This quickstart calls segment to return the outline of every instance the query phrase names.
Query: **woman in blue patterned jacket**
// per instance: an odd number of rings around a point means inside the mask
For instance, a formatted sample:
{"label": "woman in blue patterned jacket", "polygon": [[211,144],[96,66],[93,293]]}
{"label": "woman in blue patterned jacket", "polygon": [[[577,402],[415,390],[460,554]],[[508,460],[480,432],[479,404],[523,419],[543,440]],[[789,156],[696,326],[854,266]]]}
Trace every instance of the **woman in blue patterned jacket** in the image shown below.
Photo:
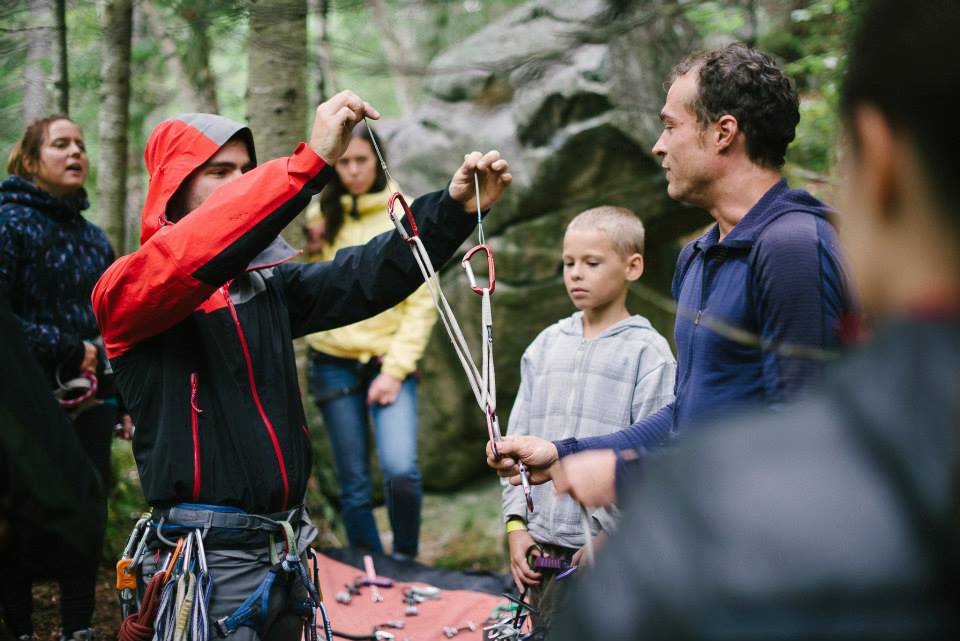
{"label": "woman in blue patterned jacket", "polygon": [[[103,231],[80,214],[89,205],[83,185],[89,171],[81,128],[64,116],[51,116],[31,123],[11,153],[6,167],[10,176],[0,184],[0,294],[7,296],[31,349],[47,376],[52,391],[60,391],[61,401],[93,466],[97,469],[105,486],[110,476],[110,444],[117,417],[105,354],[97,339],[99,333],[90,301],[94,284],[114,258],[114,253]],[[60,573],[62,629],[65,639],[88,639],[94,606],[96,572],[102,548],[102,536],[88,556]],[[0,583],[0,595],[7,627],[19,639],[32,638],[31,603],[32,564],[28,558],[19,558],[6,565]],[[96,385],[96,394],[80,404],[63,396],[63,385],[72,386],[81,397]],[[105,521],[106,501],[90,519]]]}

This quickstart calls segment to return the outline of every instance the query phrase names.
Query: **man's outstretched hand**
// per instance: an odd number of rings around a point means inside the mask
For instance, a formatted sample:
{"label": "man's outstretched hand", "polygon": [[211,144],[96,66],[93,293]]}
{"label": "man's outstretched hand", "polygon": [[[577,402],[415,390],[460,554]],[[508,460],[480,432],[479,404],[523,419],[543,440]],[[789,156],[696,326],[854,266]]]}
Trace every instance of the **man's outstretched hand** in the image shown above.
{"label": "man's outstretched hand", "polygon": [[333,165],[345,151],[350,141],[352,128],[365,117],[379,119],[380,113],[348,89],[340,92],[317,107],[309,145],[328,165]]}
{"label": "man's outstretched hand", "polygon": [[512,176],[509,172],[509,166],[507,161],[501,157],[498,151],[493,150],[483,154],[477,151],[472,152],[464,157],[464,162],[452,177],[449,188],[449,194],[455,200],[463,204],[465,210],[469,213],[476,213],[477,209],[476,201],[474,174],[479,172],[480,194],[480,206],[483,211],[490,208],[500,197],[504,191],[512,182]]}
{"label": "man's outstretched hand", "polygon": [[559,457],[556,447],[552,442],[538,437],[527,435],[514,435],[505,437],[496,443],[501,457],[498,461],[494,456],[491,445],[488,441],[486,449],[488,465],[496,470],[498,475],[504,477],[510,477],[510,483],[514,485],[521,485],[517,460],[522,461],[527,467],[530,474],[530,481],[535,484],[541,484],[550,480],[552,468],[557,462]]}

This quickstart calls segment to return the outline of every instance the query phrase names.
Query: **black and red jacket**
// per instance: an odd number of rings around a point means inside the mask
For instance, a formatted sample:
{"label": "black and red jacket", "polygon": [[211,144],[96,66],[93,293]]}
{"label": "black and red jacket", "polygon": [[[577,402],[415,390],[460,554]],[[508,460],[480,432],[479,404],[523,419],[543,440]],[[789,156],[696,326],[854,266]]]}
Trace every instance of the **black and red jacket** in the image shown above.
{"label": "black and red jacket", "polygon": [[[137,427],[134,449],[144,494],[150,505],[161,507],[187,502],[232,506],[259,514],[280,511],[302,501],[311,469],[311,445],[299,391],[292,340],[309,333],[355,322],[394,306],[423,282],[410,250],[395,232],[380,234],[365,245],[341,250],[331,262],[311,263],[287,262],[297,254],[277,236],[329,179],[333,170],[304,143],[290,157],[272,160],[214,192],[202,205],[174,225],[165,220],[166,204],[186,178],[238,132],[252,144],[248,129],[217,115],[189,114],[161,123],[151,135],[145,155],[151,181],[142,219],[141,249],[116,261],[96,284],[92,302],[119,385]],[[446,261],[475,226],[472,218],[443,190],[419,198],[412,207],[434,264]]]}

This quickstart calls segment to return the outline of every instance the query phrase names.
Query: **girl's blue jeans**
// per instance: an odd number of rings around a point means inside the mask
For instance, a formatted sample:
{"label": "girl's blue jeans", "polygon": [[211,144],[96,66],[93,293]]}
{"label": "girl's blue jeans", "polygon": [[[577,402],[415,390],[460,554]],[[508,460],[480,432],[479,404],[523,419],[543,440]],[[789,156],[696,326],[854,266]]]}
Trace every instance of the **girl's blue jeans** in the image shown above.
{"label": "girl's blue jeans", "polygon": [[312,360],[310,374],[310,391],[316,401],[330,395],[330,391],[360,387],[351,393],[318,402],[331,443],[341,494],[341,516],[351,546],[382,552],[382,546],[372,511],[373,506],[370,461],[370,433],[367,420],[372,419],[378,458],[383,475],[385,500],[394,537],[393,555],[411,559],[417,556],[422,496],[422,486],[417,461],[417,382],[413,375],[404,380],[397,398],[393,404],[368,406],[366,402],[368,387],[377,373],[359,363],[331,363]]}

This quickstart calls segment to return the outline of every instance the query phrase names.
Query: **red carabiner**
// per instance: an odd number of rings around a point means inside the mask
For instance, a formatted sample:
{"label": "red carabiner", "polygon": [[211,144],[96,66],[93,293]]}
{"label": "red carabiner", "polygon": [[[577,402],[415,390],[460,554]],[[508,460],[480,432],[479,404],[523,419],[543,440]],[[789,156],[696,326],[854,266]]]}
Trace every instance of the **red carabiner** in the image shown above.
{"label": "red carabiner", "polygon": [[[485,243],[474,246],[464,256],[461,263],[467,274],[470,285],[472,290],[479,295],[483,295],[483,290],[486,289],[492,294],[495,290],[495,273],[493,253],[489,246]],[[479,251],[485,252],[487,256],[488,272],[488,284],[486,288],[477,287],[476,279],[470,264],[470,259]]]}
{"label": "red carabiner", "polygon": [[[401,192],[393,192],[389,198],[387,206],[387,210],[388,214],[404,241],[412,244],[413,240],[420,235],[413,215]],[[404,215],[410,226],[411,232],[407,232],[402,223],[402,219],[397,217],[394,211],[395,203],[398,199],[404,211]]]}

